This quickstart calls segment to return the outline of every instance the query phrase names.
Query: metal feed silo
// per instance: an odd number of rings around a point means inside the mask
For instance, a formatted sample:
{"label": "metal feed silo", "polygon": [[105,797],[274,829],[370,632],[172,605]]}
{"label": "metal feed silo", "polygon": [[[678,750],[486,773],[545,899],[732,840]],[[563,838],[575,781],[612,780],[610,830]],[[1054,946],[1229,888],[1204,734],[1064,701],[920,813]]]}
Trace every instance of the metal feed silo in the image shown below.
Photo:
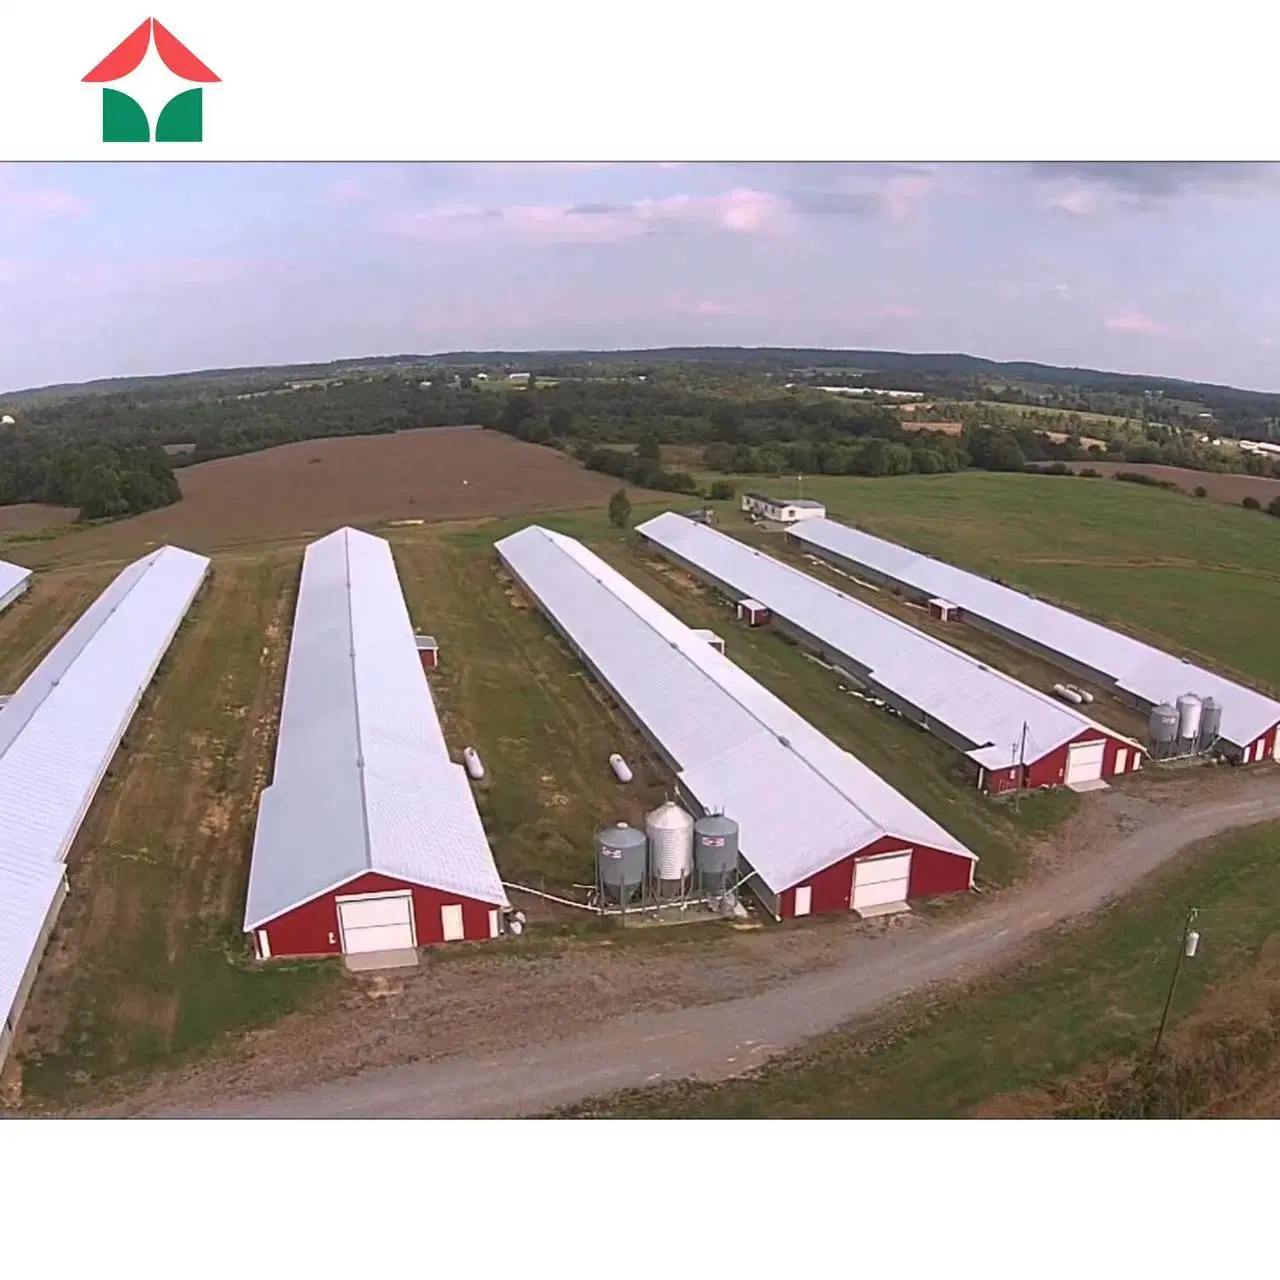
{"label": "metal feed silo", "polygon": [[644,832],[622,822],[600,829],[597,838],[597,875],[602,895],[607,902],[618,905],[625,905],[642,892],[646,876],[648,841]]}
{"label": "metal feed silo", "polygon": [[668,801],[651,812],[645,819],[651,854],[651,875],[659,894],[666,897],[679,896],[687,890],[693,870],[693,817],[676,803]]}
{"label": "metal feed silo", "polygon": [[694,861],[699,892],[706,894],[722,894],[733,884],[737,870],[739,842],[739,823],[722,815],[713,814],[698,819],[694,824]]}
{"label": "metal feed silo", "polygon": [[1194,750],[1197,745],[1202,714],[1202,701],[1197,695],[1189,693],[1179,696],[1176,704],[1179,718],[1178,729],[1179,750]]}
{"label": "metal feed silo", "polygon": [[1203,699],[1199,731],[1199,750],[1204,751],[1209,749],[1220,737],[1223,706],[1211,696]]}
{"label": "metal feed silo", "polygon": [[1153,707],[1149,722],[1149,731],[1153,758],[1166,759],[1175,752],[1178,733],[1179,712],[1172,704],[1162,703]]}

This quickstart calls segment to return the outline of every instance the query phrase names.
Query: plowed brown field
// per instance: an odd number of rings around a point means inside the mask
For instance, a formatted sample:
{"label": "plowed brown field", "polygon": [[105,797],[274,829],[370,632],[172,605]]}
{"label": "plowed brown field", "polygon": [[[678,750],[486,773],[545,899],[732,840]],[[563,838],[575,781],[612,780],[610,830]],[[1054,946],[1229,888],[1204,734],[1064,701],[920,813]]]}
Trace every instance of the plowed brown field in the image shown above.
{"label": "plowed brown field", "polygon": [[249,543],[321,536],[345,524],[367,524],[396,519],[447,520],[604,505],[619,482],[583,469],[576,462],[549,448],[523,443],[500,433],[473,428],[432,428],[389,435],[334,438],[293,444],[179,469],[184,501],[167,508],[31,546],[24,563],[133,557],[166,542],[204,553]]}

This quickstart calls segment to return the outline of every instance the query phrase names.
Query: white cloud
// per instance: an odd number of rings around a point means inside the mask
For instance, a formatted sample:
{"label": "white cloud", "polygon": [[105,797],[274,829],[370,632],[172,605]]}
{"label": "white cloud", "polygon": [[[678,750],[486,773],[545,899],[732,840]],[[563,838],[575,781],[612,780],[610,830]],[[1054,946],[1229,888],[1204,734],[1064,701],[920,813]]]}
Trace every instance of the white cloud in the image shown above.
{"label": "white cloud", "polygon": [[396,215],[390,221],[391,230],[402,235],[431,240],[486,240],[502,236],[533,243],[607,243],[667,232],[694,231],[748,235],[784,233],[790,229],[792,214],[790,203],[779,195],[747,188],[737,188],[715,196],[682,195],[620,203],[600,201],[571,204],[526,204],[488,208],[477,205],[442,205],[424,212]]}
{"label": "white cloud", "polygon": [[1105,329],[1114,332],[1154,337],[1175,337],[1180,334],[1176,327],[1160,321],[1141,310],[1133,308],[1124,308],[1109,315],[1102,321]]}

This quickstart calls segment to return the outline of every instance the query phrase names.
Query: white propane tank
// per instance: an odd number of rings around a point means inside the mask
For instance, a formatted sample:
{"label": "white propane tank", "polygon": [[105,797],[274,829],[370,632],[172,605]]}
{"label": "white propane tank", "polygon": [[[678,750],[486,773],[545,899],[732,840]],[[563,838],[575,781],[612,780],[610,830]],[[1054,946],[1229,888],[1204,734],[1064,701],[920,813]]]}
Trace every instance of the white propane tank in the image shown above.
{"label": "white propane tank", "polygon": [[512,917],[508,922],[507,926],[509,933],[513,936],[519,936],[523,933],[525,926],[523,921],[516,917]]}
{"label": "white propane tank", "polygon": [[1199,932],[1195,931],[1189,931],[1186,936],[1185,945],[1185,954],[1189,959],[1196,955],[1200,938]]}
{"label": "white propane tank", "polygon": [[1062,684],[1055,684],[1052,688],[1052,692],[1061,699],[1072,704],[1078,705],[1082,702],[1082,698],[1078,692],[1071,688]]}
{"label": "white propane tank", "polygon": [[615,753],[609,756],[610,767],[618,781],[625,784],[631,782],[633,778],[633,773],[626,761],[620,754]]}
{"label": "white propane tank", "polygon": [[1087,690],[1081,689],[1076,689],[1085,704],[1091,704],[1094,700],[1094,695]]}
{"label": "white propane tank", "polygon": [[479,780],[484,777],[485,771],[481,760],[474,748],[466,747],[463,753],[464,765],[469,776],[474,780]]}

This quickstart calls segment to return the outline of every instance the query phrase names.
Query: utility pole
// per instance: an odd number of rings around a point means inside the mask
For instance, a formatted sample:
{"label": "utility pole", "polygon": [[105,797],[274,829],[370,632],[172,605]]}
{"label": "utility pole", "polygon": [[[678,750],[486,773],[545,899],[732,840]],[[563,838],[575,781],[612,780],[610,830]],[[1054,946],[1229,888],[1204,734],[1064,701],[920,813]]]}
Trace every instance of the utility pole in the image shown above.
{"label": "utility pole", "polygon": [[1016,770],[1015,780],[1016,784],[1014,803],[1015,813],[1019,812],[1020,794],[1024,784],[1025,776],[1025,748],[1028,729],[1028,723],[1024,721],[1017,753]]}
{"label": "utility pole", "polygon": [[1152,1060],[1156,1058],[1165,1030],[1176,985],[1184,960],[1195,955],[1199,940],[1199,934],[1192,929],[1198,915],[1198,909],[1191,907],[1188,911],[1179,940],[1177,955],[1161,1018],[1151,1053]]}

